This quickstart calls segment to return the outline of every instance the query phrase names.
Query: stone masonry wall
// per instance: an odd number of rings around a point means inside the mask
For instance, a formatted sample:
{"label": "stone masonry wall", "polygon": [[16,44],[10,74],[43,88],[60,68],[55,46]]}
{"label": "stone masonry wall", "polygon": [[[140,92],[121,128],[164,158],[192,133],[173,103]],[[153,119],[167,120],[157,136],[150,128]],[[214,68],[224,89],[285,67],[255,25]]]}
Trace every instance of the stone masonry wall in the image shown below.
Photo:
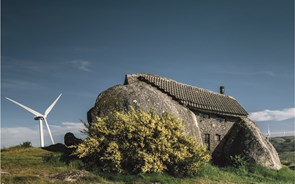
{"label": "stone masonry wall", "polygon": [[196,114],[197,120],[200,129],[203,142],[203,144],[207,146],[209,151],[212,153],[215,149],[216,147],[221,141],[224,137],[238,120],[238,118],[222,116],[218,116],[218,115],[200,112],[193,112]]}

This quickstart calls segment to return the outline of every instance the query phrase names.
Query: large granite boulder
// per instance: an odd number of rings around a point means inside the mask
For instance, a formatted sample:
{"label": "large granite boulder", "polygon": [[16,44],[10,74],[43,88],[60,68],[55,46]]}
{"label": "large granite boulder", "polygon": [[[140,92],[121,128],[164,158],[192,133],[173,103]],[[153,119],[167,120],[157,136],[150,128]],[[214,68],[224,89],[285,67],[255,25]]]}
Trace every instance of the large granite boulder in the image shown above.
{"label": "large granite boulder", "polygon": [[136,81],[129,84],[123,85],[118,85],[110,88],[100,94],[99,95],[96,100],[95,106],[88,111],[87,117],[90,124],[95,120],[96,116],[105,116],[115,111],[123,111],[127,112],[131,106],[145,111],[149,111],[150,109],[154,109],[157,114],[161,114],[167,112],[171,114],[184,121],[184,130],[186,135],[189,135],[194,137],[196,141],[202,144],[202,140],[200,131],[195,114],[187,108],[181,105],[175,101],[171,97],[152,86],[140,81]]}
{"label": "large granite boulder", "polygon": [[235,124],[214,151],[212,155],[213,161],[219,165],[230,165],[232,161],[231,156],[239,155],[243,157],[250,163],[254,163],[262,165],[269,168],[278,169],[282,168],[279,157],[274,147],[260,131],[256,124],[248,118],[241,118],[241,120]]}

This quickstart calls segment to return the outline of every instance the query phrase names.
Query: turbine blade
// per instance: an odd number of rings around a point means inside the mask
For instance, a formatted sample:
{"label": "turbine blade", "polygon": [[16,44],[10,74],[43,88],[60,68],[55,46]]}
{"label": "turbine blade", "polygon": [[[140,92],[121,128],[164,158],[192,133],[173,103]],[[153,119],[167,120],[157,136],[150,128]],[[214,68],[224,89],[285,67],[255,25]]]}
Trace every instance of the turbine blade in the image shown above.
{"label": "turbine blade", "polygon": [[45,117],[44,120],[48,130],[50,138],[52,142],[53,145],[54,143],[54,141],[52,136],[51,131],[47,122],[47,120]]}
{"label": "turbine blade", "polygon": [[44,114],[44,117],[48,117],[47,116],[55,105],[61,96],[63,94],[60,94],[55,100],[46,110]]}
{"label": "turbine blade", "polygon": [[6,97],[6,99],[16,104],[30,112],[36,116],[44,116],[42,114],[30,108],[15,101],[11,99]]}

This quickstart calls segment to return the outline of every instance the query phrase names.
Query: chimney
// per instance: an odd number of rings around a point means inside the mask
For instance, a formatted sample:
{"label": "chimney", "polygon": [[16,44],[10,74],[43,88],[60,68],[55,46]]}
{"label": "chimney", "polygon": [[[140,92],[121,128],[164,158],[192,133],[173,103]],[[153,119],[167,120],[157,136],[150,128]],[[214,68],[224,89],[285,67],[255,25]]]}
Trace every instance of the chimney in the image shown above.
{"label": "chimney", "polygon": [[220,86],[220,94],[224,94],[225,93],[225,89],[224,86]]}

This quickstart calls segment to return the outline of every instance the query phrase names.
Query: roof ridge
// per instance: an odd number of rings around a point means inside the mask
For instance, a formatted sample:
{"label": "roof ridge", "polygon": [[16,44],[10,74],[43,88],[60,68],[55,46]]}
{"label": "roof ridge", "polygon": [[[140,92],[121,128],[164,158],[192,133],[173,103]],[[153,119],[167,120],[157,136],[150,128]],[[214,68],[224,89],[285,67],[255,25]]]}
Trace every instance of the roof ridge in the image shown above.
{"label": "roof ridge", "polygon": [[175,82],[182,85],[191,87],[196,89],[203,90],[206,92],[208,92],[212,93],[216,95],[219,95],[223,97],[226,97],[236,100],[234,97],[227,95],[221,94],[217,92],[210,90],[195,86],[188,84],[182,83],[170,78],[164,77],[156,74],[146,73],[138,73],[134,74],[126,74],[128,75],[132,75],[136,76],[135,75],[139,77],[139,76],[146,75],[152,76],[154,77],[158,77],[162,79],[166,79],[166,80]]}

